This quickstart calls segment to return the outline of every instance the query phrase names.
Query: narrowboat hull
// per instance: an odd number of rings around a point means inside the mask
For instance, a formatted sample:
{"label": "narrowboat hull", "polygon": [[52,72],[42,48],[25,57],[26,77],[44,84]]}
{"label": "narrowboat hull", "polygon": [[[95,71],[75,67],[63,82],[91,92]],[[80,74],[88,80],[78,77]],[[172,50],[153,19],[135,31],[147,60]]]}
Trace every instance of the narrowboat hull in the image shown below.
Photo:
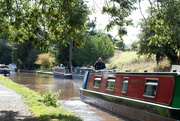
{"label": "narrowboat hull", "polygon": [[6,77],[6,75],[10,75],[10,70],[9,69],[3,70],[5,69],[0,69],[0,74],[4,74]]}
{"label": "narrowboat hull", "polygon": [[80,97],[81,101],[97,106],[103,109],[130,120],[137,121],[169,121],[180,120],[180,92],[180,73],[127,73],[119,72],[97,71],[92,72],[86,72],[84,77],[83,82],[82,88],[80,88]]}
{"label": "narrowboat hull", "polygon": [[72,74],[70,73],[63,73],[57,72],[53,72],[54,77],[58,78],[67,79],[72,79]]}
{"label": "narrowboat hull", "polygon": [[53,73],[54,77],[58,78],[67,79],[72,79],[72,73],[70,73],[70,70],[65,67],[54,67],[54,69]]}
{"label": "narrowboat hull", "polygon": [[77,74],[73,74],[72,76],[73,80],[83,80],[84,76],[84,75]]}
{"label": "narrowboat hull", "polygon": [[144,101],[137,100],[129,98],[103,93],[80,88],[80,97],[81,101],[97,106],[103,109],[130,120],[135,121],[159,121],[169,121],[180,120],[179,117],[180,111],[179,109],[171,108],[171,107],[158,104]]}

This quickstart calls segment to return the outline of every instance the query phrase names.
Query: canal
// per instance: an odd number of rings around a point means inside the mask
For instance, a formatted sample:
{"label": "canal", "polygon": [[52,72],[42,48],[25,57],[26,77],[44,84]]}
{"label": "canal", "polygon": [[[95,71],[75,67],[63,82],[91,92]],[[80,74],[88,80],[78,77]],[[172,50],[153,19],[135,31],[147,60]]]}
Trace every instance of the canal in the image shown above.
{"label": "canal", "polygon": [[47,75],[31,73],[21,73],[11,72],[11,74],[9,77],[11,80],[17,83],[25,86],[35,91],[41,93],[39,94],[43,95],[46,89],[49,88],[54,92],[56,92],[59,90],[61,90],[61,94],[59,100],[61,100],[63,105],[70,111],[74,113],[77,116],[82,118],[83,120],[84,121],[124,121],[124,119],[120,118],[103,111],[99,109],[89,105],[85,103],[80,101],[79,94],[79,89],[82,85],[82,81],[78,80],[61,79],[57,78],[53,78],[53,76],[51,75]]}

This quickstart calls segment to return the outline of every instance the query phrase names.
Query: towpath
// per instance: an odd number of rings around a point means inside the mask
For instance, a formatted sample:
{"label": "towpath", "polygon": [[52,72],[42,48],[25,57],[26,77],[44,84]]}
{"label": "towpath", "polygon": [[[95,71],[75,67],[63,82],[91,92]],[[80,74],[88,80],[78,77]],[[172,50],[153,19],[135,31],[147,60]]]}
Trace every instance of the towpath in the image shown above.
{"label": "towpath", "polygon": [[3,85],[0,84],[0,121],[38,121],[28,109],[28,107],[24,102],[24,100],[23,100],[21,95],[18,94],[14,91],[8,88]]}

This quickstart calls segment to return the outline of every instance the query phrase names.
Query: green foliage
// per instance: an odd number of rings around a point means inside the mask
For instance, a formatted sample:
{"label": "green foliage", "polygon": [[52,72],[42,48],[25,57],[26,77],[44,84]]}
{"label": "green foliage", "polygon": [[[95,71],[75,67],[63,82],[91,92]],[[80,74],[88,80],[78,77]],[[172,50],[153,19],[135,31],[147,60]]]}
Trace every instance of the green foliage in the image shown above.
{"label": "green foliage", "polygon": [[56,93],[52,93],[52,90],[51,92],[49,88],[48,88],[45,93],[42,100],[43,103],[47,105],[45,106],[49,106],[58,107],[60,106],[57,102],[61,92],[61,90],[60,90]]}
{"label": "green foliage", "polygon": [[39,67],[35,64],[34,64],[37,59],[38,55],[42,53],[43,51],[40,50],[36,48],[32,49],[28,52],[28,54],[26,61],[27,65],[27,66],[31,68],[34,68]]}
{"label": "green foliage", "polygon": [[14,47],[14,51],[12,55],[13,60],[15,61],[12,61],[17,63],[15,63],[19,68],[23,68],[25,69],[26,67],[35,68],[40,67],[34,64],[37,58],[37,55],[43,52],[43,51],[38,48],[39,47],[35,48],[33,47],[32,42],[28,41],[29,40],[24,40],[24,42],[19,44],[15,44]]}
{"label": "green foliage", "polygon": [[41,65],[41,70],[43,70],[45,68],[51,68],[53,65],[54,57],[53,59],[50,55],[50,53],[41,53],[43,54],[39,54],[37,59],[35,63],[36,64]]}
{"label": "green foliage", "polygon": [[25,66],[27,63],[27,59],[29,51],[33,48],[32,43],[31,42],[26,40],[24,43],[21,43],[17,45],[17,49],[16,54],[18,56],[13,56],[13,57],[15,61],[15,59],[20,61],[17,61],[22,63],[18,63],[16,64],[22,67],[20,68],[25,68]]}
{"label": "green foliage", "polygon": [[131,44],[130,49],[130,50],[135,51],[139,50],[138,49],[139,43],[136,41],[135,41]]}
{"label": "green foliage", "polygon": [[105,60],[106,59],[109,57],[113,56],[114,54],[114,50],[113,45],[109,38],[106,34],[103,34],[99,36],[95,35],[97,36],[87,36],[82,47],[80,48],[75,48],[74,50],[73,59],[76,64],[80,66],[85,66],[83,65],[89,64],[93,65],[97,60],[100,57]]}
{"label": "green foliage", "polygon": [[[180,50],[180,42],[179,44],[180,36],[180,28],[179,30],[180,25],[179,20],[180,22],[180,1],[174,1],[169,0],[165,1],[159,2],[152,4],[152,6],[154,10],[150,9],[149,11],[151,14],[151,15],[147,20],[142,22],[142,27],[143,27],[140,34],[139,35],[139,42],[140,46],[139,51],[138,53],[142,55],[143,54],[147,54],[150,56],[155,54],[157,63],[165,57],[168,57],[172,64],[178,64],[178,54]],[[159,10],[160,8],[155,7],[158,5],[161,6],[161,10]]]}
{"label": "green foliage", "polygon": [[67,61],[68,63],[69,56],[67,56],[69,52],[69,50],[68,46],[64,45],[65,44],[58,43],[55,47],[55,55],[56,53],[55,57],[55,61],[56,65],[64,64],[62,65],[67,66],[68,65]]}
{"label": "green foliage", "polygon": [[25,100],[25,103],[29,105],[29,109],[35,116],[36,117],[41,121],[49,121],[53,120],[62,121],[81,121],[81,119],[77,117],[72,113],[68,111],[68,110],[61,106],[59,107],[47,106],[42,102],[43,98],[36,92],[24,86],[20,85],[1,75],[0,76],[0,83],[4,85],[9,88],[13,89],[14,90],[18,93],[22,95],[24,100]]}
{"label": "green foliage", "polygon": [[115,46],[119,48],[119,50],[123,50],[125,46],[125,43],[122,41],[120,40],[116,42],[115,45]]}
{"label": "green foliage", "polygon": [[8,64],[12,63],[12,58],[11,53],[12,55],[13,48],[9,45],[8,44],[6,41],[7,40],[1,40],[0,38],[0,64]]}
{"label": "green foliage", "polygon": [[[78,38],[80,38],[81,34],[76,34],[81,32],[85,27],[85,23],[88,17],[89,12],[87,7],[86,6],[82,1],[76,0],[66,1],[68,0],[37,0],[33,1],[25,0],[27,1],[21,0],[4,0],[0,2],[0,33],[5,33],[8,35],[8,39],[15,42],[20,43],[24,41],[25,40],[29,40],[34,44],[32,45],[37,45],[43,49],[45,49],[54,41],[60,41],[63,43],[68,43],[70,37],[71,37],[75,38],[73,40],[78,43],[80,44],[82,40]],[[42,30],[40,29],[43,28]]]}
{"label": "green foliage", "polygon": [[131,12],[136,9],[133,4],[136,3],[136,0],[111,0],[108,2],[107,0],[106,5],[105,7],[104,5],[102,12],[105,13],[109,14],[112,17],[110,22],[109,23],[106,27],[106,28],[108,31],[112,29],[114,26],[118,26],[118,34],[122,40],[122,36],[126,35],[127,34],[126,27],[127,26],[132,25],[132,20],[128,19],[129,15],[131,15]]}
{"label": "green foliage", "polygon": [[118,40],[119,39],[117,39],[110,34],[107,34],[109,38],[113,44],[114,46],[115,44]]}

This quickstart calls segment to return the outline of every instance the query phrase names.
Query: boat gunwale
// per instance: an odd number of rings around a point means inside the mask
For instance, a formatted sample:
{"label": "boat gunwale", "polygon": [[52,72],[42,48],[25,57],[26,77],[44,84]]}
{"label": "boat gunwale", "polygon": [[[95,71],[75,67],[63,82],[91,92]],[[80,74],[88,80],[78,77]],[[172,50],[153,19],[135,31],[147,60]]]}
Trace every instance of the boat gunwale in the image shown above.
{"label": "boat gunwale", "polygon": [[147,104],[160,107],[165,108],[172,110],[179,110],[180,112],[180,108],[174,108],[170,106],[164,105],[157,103],[147,101],[135,99],[127,97],[116,95],[109,94],[101,92],[90,90],[81,88],[79,89],[85,91],[89,92],[103,95],[112,97],[126,100],[137,102],[145,104]]}

